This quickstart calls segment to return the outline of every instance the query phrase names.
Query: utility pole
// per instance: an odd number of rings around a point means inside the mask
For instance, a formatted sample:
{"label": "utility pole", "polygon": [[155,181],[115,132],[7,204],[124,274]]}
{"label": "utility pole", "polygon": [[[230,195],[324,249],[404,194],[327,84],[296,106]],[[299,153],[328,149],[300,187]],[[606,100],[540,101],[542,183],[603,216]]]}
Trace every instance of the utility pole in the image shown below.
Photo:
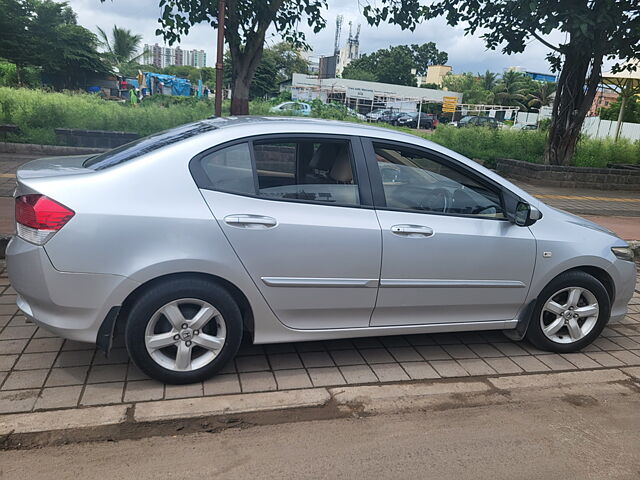
{"label": "utility pole", "polygon": [[224,42],[224,29],[225,7],[225,0],[219,0],[218,7],[218,21],[217,44],[216,78],[215,101],[215,117],[222,117],[222,97],[223,75]]}

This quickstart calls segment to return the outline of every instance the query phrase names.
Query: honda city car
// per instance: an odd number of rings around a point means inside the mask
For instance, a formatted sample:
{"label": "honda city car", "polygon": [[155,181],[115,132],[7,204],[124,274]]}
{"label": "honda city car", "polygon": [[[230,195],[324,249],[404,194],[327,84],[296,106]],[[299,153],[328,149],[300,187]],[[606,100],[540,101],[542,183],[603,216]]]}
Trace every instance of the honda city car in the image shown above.
{"label": "honda city car", "polygon": [[258,344],[421,333],[502,330],[512,339],[527,339],[538,348],[558,352],[578,351],[592,342],[610,320],[623,318],[634,289],[636,271],[631,248],[613,233],[593,223],[548,206],[490,170],[442,146],[405,133],[365,125],[301,118],[230,117],[200,121],[141,139],[102,154],[43,159],[27,163],[18,170],[15,203],[17,234],[7,247],[7,267],[20,310],[36,324],[64,338],[93,343],[108,353],[115,332],[122,332],[131,360],[150,376],[168,383],[192,383],[212,376],[234,357],[243,339]]}

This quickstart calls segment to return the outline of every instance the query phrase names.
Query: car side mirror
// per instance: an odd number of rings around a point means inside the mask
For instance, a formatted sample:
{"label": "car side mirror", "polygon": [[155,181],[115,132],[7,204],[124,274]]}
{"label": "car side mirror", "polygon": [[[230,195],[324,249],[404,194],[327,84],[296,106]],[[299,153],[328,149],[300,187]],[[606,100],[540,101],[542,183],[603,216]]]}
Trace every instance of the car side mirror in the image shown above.
{"label": "car side mirror", "polygon": [[528,226],[532,225],[537,221],[542,218],[542,214],[539,210],[520,198],[512,192],[506,189],[502,191],[505,212],[509,221],[514,224],[520,226]]}
{"label": "car side mirror", "polygon": [[519,226],[523,226],[524,227],[532,225],[541,218],[541,212],[536,208],[525,202],[521,201],[517,203],[516,208],[514,219],[514,223]]}

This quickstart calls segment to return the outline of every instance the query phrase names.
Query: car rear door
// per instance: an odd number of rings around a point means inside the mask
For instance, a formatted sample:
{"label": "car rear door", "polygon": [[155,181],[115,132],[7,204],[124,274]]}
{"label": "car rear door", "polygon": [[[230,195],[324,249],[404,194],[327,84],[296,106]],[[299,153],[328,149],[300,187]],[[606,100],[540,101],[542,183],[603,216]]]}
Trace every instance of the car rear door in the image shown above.
{"label": "car rear door", "polygon": [[435,152],[403,143],[386,143],[364,140],[377,214],[382,229],[383,251],[380,285],[376,306],[371,322],[371,326],[430,324],[450,324],[474,322],[500,322],[514,319],[525,301],[534,269],[536,245],[534,237],[528,228],[514,225],[505,219],[499,190],[468,169]]}
{"label": "car rear door", "polygon": [[225,145],[204,153],[193,159],[191,166],[205,199],[222,229],[258,288],[280,320],[289,327],[299,329],[318,329],[356,327],[367,327],[375,304],[381,259],[380,229],[374,209],[360,141],[348,137],[313,135],[298,136],[289,134],[262,136]]}

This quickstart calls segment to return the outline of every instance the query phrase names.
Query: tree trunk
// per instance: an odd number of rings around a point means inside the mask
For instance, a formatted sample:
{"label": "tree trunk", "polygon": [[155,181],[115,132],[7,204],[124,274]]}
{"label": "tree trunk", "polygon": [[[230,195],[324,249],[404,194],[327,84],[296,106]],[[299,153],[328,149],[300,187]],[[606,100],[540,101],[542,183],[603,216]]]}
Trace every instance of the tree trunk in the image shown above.
{"label": "tree trunk", "polygon": [[247,43],[243,51],[238,48],[231,47],[230,50],[232,65],[232,82],[231,115],[249,115],[249,105],[250,87],[254,77],[257,68],[262,58],[263,52],[263,38],[259,44],[253,44]]}
{"label": "tree trunk", "polygon": [[553,105],[552,116],[544,157],[545,163],[555,165],[570,165],[585,117],[595,97],[598,84],[601,78],[602,55],[596,52],[589,52],[579,47],[573,47],[569,44],[558,83]]}

